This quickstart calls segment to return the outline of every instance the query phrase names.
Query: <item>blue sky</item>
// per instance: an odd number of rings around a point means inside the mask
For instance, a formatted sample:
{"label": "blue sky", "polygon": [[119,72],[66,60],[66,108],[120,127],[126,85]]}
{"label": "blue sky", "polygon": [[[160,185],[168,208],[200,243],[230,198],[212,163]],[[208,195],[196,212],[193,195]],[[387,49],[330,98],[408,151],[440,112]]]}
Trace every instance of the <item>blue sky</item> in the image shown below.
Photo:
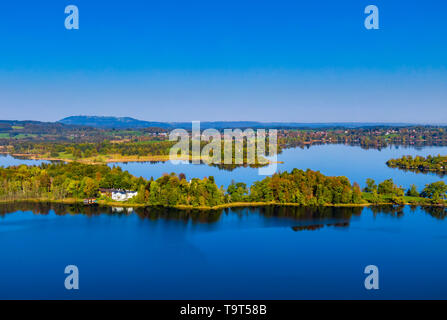
{"label": "blue sky", "polygon": [[[386,0],[246,1],[138,1],[134,0],[120,1],[71,0],[70,1],[3,1],[0,7],[0,119],[27,119],[53,121],[67,116],[79,114],[125,116],[157,121],[236,120],[318,122],[353,121],[447,123],[447,26],[445,22],[446,2],[437,0],[411,1]],[[371,3],[380,9],[380,30],[364,29],[364,8]],[[64,29],[65,5],[76,4],[80,12],[80,30]]]}

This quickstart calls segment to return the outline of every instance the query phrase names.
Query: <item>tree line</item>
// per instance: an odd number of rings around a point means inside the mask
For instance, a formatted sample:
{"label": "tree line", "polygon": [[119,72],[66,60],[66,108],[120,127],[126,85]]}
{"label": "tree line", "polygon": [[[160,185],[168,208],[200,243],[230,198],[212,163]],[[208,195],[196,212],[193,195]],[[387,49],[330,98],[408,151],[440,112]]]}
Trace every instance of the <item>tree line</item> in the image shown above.
{"label": "tree line", "polygon": [[294,169],[290,172],[277,173],[254,183],[250,188],[243,182],[232,182],[226,189],[218,186],[212,176],[201,179],[193,178],[188,181],[184,174],[166,174],[156,179],[146,179],[142,177],[136,177],[118,167],[110,167],[106,165],[91,165],[72,162],[63,163],[42,164],[38,166],[21,165],[4,168],[0,166],[0,200],[18,200],[35,199],[62,200],[70,198],[79,199],[90,197],[103,197],[105,201],[111,200],[99,194],[99,188],[112,188],[138,191],[137,196],[128,201],[135,204],[170,206],[212,207],[234,203],[262,203],[293,204],[302,206],[351,205],[369,203],[402,203],[406,201],[415,201],[419,203],[444,203],[447,191],[447,185],[442,181],[429,184],[419,193],[414,185],[406,191],[394,183],[391,178],[376,185],[374,180],[368,179],[363,192],[357,183],[351,184],[347,177],[329,177],[315,171]]}
{"label": "tree line", "polygon": [[395,168],[417,172],[434,172],[444,174],[447,172],[447,156],[443,156],[439,155],[435,156],[429,155],[427,157],[406,155],[396,159],[392,159],[388,160],[386,164],[390,167]]}
{"label": "tree line", "polygon": [[[86,158],[110,154],[145,156],[152,155],[167,155],[174,142],[168,141],[168,133],[166,129],[156,128],[149,128],[129,130],[100,129],[85,127],[56,124],[11,122],[5,123],[0,122],[0,133],[17,134],[26,134],[26,138],[16,139],[4,139],[0,134],[0,151],[22,154],[44,155],[55,157],[63,155],[76,159]],[[318,144],[341,143],[346,144],[359,145],[364,148],[383,148],[390,145],[447,145],[447,132],[446,127],[429,126],[413,126],[403,127],[378,126],[374,127],[348,128],[341,127],[321,128],[286,129],[282,128],[278,130],[278,148],[285,148]]]}
{"label": "tree line", "polygon": [[388,126],[377,126],[375,127],[349,128],[342,127],[315,129],[305,129],[281,130],[278,135],[279,139],[279,144],[283,146],[303,146],[315,144],[321,144],[338,143],[354,145],[358,145],[364,148],[375,148],[380,149],[392,145],[447,145],[447,131],[445,127],[425,126],[392,127]]}

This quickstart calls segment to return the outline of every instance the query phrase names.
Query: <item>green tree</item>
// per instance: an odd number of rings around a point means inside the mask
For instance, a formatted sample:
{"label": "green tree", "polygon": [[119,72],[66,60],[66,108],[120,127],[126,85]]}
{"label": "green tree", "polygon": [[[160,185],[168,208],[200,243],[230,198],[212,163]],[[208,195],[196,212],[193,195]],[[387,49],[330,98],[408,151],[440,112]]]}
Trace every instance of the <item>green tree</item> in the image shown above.
{"label": "green tree", "polygon": [[246,200],[246,196],[248,195],[248,190],[246,184],[244,183],[238,182],[240,183],[235,183],[233,180],[232,183],[228,186],[227,191],[230,196],[231,201],[234,202],[241,202]]}
{"label": "green tree", "polygon": [[387,179],[379,184],[378,187],[378,194],[389,195],[403,196],[404,195],[404,191],[400,188],[395,185],[392,179]]}
{"label": "green tree", "polygon": [[371,192],[371,193],[375,191],[377,191],[377,185],[376,185],[374,180],[369,178],[366,181],[366,187],[364,189],[365,192]]}
{"label": "green tree", "polygon": [[99,185],[99,183],[95,180],[89,177],[85,177],[81,182],[81,187],[85,196],[88,197],[92,197],[96,196],[98,191]]}
{"label": "green tree", "polygon": [[418,193],[416,185],[412,184],[410,188],[407,191],[406,195],[408,196],[415,197],[419,197],[419,191]]}
{"label": "green tree", "polygon": [[352,202],[357,204],[362,203],[362,193],[359,184],[355,182],[353,185],[352,196]]}
{"label": "green tree", "polygon": [[434,201],[438,201],[442,199],[446,199],[447,187],[447,186],[444,181],[439,181],[429,184],[428,183],[424,189],[423,188],[422,194],[425,198],[426,197],[433,199]]}

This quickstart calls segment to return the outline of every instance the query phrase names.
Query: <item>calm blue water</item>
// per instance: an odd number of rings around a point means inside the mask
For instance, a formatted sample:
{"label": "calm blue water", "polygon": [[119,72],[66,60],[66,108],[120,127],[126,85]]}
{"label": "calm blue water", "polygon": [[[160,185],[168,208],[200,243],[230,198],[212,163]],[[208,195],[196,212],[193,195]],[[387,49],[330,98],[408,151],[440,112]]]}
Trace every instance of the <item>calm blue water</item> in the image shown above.
{"label": "calm blue water", "polygon": [[9,166],[15,166],[23,164],[30,165],[39,165],[42,163],[48,163],[48,161],[36,160],[31,160],[15,158],[9,155],[0,154],[0,166],[6,167]]}
{"label": "calm blue water", "polygon": [[[447,299],[447,222],[445,209],[429,212],[421,208],[392,210],[388,208],[327,209],[323,212],[317,209],[239,209],[210,213],[191,213],[166,209],[123,213],[118,209],[59,206],[14,204],[0,206],[0,299],[30,298],[85,299],[368,299]],[[326,175],[344,175],[362,185],[368,176],[379,182],[390,177],[406,188],[414,182],[421,190],[424,185],[442,179],[434,174],[416,174],[386,167],[385,162],[390,158],[408,154],[447,154],[447,148],[431,147],[418,150],[411,148],[389,148],[379,151],[341,145],[325,145],[302,149],[287,149],[279,157],[278,169],[282,171],[295,168],[319,170]],[[233,180],[249,183],[262,178],[257,169],[239,168],[231,172],[204,165],[174,165],[168,162],[155,164],[143,163],[119,164],[137,176],[158,177],[165,172],[184,172],[189,178],[213,175],[218,184],[227,185]],[[64,287],[64,267],[71,264],[78,265],[80,272],[80,291],[67,291]],[[380,273],[380,291],[364,290],[364,267],[370,264],[378,265]],[[41,161],[19,160],[0,156],[0,165],[37,164]]]}
{"label": "calm blue water", "polygon": [[[326,175],[333,176],[347,176],[351,182],[357,182],[363,187],[367,178],[372,178],[379,182],[391,178],[399,185],[408,188],[414,183],[421,191],[426,184],[441,180],[436,174],[431,173],[427,174],[408,172],[387,167],[385,162],[392,158],[396,158],[406,155],[419,155],[426,156],[430,154],[435,155],[439,154],[447,155],[447,147],[426,147],[417,149],[406,147],[391,147],[380,150],[372,149],[366,150],[356,146],[340,145],[320,145],[302,149],[298,148],[285,150],[278,156],[278,160],[285,162],[277,166],[278,171],[290,171],[296,168],[306,170],[307,168],[321,172]],[[230,172],[206,165],[183,164],[175,165],[169,162],[161,162],[153,164],[136,162],[115,164],[135,175],[147,178],[152,176],[156,178],[168,172],[185,173],[187,178],[213,176],[218,185],[228,186],[232,180],[244,182],[249,185],[265,177],[258,174],[258,169],[252,168],[238,168]],[[447,177],[442,178],[447,182]]]}
{"label": "calm blue water", "polygon": [[[404,207],[399,210],[366,208],[346,209],[306,209],[262,208],[229,210],[210,214],[165,210],[125,213],[112,213],[110,209],[91,209],[40,205],[0,205],[0,234],[1,252],[0,275],[0,299],[33,298],[79,299],[336,299],[447,299],[447,220],[445,211],[429,213],[419,208]],[[71,264],[78,265],[80,290],[71,292],[64,288],[64,267]],[[367,291],[364,287],[364,267],[370,263],[379,267],[379,290]],[[90,210],[82,215],[76,212]]]}

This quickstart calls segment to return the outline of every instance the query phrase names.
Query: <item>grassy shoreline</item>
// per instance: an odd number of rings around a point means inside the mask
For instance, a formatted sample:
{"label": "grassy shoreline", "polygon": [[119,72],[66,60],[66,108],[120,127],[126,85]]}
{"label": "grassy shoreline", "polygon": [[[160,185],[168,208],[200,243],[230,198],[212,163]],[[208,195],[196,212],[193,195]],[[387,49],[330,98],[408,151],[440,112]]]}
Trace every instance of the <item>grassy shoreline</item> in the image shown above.
{"label": "grassy shoreline", "polygon": [[[270,206],[291,207],[306,207],[310,208],[319,206],[304,206],[299,204],[293,203],[265,202],[240,202],[228,203],[216,206],[200,206],[184,205],[166,206],[124,202],[98,200],[97,204],[101,206],[110,207],[159,207],[172,208],[182,210],[196,210],[207,211],[231,208],[233,207],[237,207],[241,208]],[[32,198],[28,198],[30,199],[0,200],[0,205],[5,204],[25,202],[42,203],[71,204],[77,204],[84,205],[83,199],[77,199],[71,198],[63,199],[39,198],[41,199]],[[376,203],[364,202],[366,203],[354,204],[325,204],[321,207],[363,207],[387,205],[396,205],[396,203],[390,202],[380,202]],[[406,205],[430,207],[447,207],[447,204],[421,202],[421,203],[407,202],[397,204],[399,205]]]}
{"label": "grassy shoreline", "polygon": [[388,167],[401,170],[414,172],[419,173],[429,173],[446,174],[447,172],[447,170],[445,169],[440,170],[433,168],[425,168],[421,169],[418,167],[410,167],[395,165],[388,165]]}
{"label": "grassy shoreline", "polygon": [[[94,164],[92,165],[109,163],[126,162],[152,162],[150,161],[162,162],[169,161],[169,155],[136,156],[107,155],[87,158],[80,158],[76,159],[69,157],[53,157],[45,155],[34,154],[30,154],[4,153],[10,155],[13,157],[18,157],[30,160],[56,161],[73,162],[77,162],[85,164]],[[186,158],[187,157],[178,160],[189,161],[193,161],[192,157]]]}
{"label": "grassy shoreline", "polygon": [[[2,154],[8,154],[13,157],[17,157],[22,158],[29,160],[55,161],[72,162],[78,162],[84,164],[97,165],[109,163],[141,162],[165,162],[170,161],[170,155],[166,155],[130,156],[124,156],[117,154],[104,155],[100,156],[85,158],[80,158],[76,159],[71,157],[52,157],[48,155],[30,154],[20,154],[16,153],[0,152]],[[175,160],[181,161],[203,161],[207,160],[202,156],[198,157],[188,156],[190,157],[180,157]],[[270,164],[277,163],[283,163],[283,161],[269,161]]]}
{"label": "grassy shoreline", "polygon": [[[217,186],[213,177],[187,180],[184,175],[166,174],[156,179],[147,180],[142,177],[138,178],[120,168],[103,165],[89,165],[75,162],[53,164],[43,164],[39,166],[22,166],[0,167],[1,203],[24,202],[74,204],[83,204],[85,198],[98,196],[97,203],[102,206],[131,207],[161,207],[183,209],[213,210],[237,207],[270,206],[295,207],[362,207],[378,205],[405,205],[438,207],[447,205],[447,185],[442,181],[428,185],[420,194],[413,185],[406,194],[414,196],[404,196],[403,188],[397,187],[390,178],[376,186],[372,179],[367,179],[367,186],[363,193],[357,183],[351,184],[347,177],[327,177],[317,171],[294,169],[290,172],[278,173],[257,182],[248,188],[246,184],[233,182],[226,190]],[[135,191],[139,195],[127,201],[114,201],[99,192],[101,186]],[[283,192],[285,187],[288,192]]]}

